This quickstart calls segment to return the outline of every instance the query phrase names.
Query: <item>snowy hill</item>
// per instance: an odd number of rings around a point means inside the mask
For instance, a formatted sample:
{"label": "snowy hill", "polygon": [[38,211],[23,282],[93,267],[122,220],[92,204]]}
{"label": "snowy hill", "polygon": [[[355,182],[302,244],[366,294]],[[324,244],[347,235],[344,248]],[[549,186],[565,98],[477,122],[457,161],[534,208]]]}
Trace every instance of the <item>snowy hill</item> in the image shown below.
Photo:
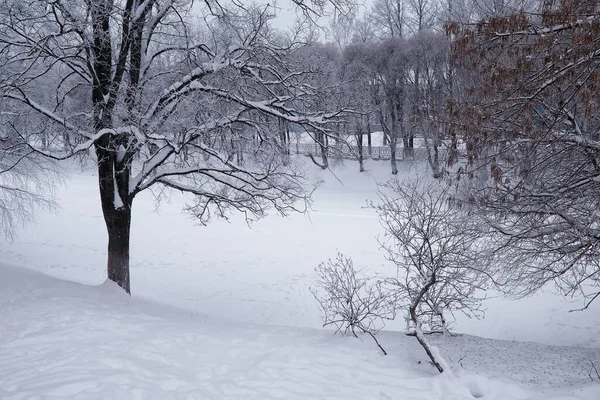
{"label": "snowy hill", "polygon": [[[13,242],[0,241],[0,399],[349,399],[563,399],[600,400],[600,382],[590,380],[591,360],[600,366],[600,315],[597,304],[586,312],[568,313],[580,302],[552,294],[550,290],[526,299],[511,301],[488,294],[486,319],[474,321],[458,316],[454,328],[465,335],[432,339],[457,370],[457,382],[437,375],[414,338],[393,332],[404,328],[404,320],[389,324],[379,338],[390,355],[383,356],[369,338],[357,339],[333,336],[332,331],[321,329],[320,312],[308,289],[315,281],[314,268],[339,250],[353,257],[357,266],[383,275],[389,272],[375,238],[382,230],[366,200],[376,200],[376,184],[390,178],[387,162],[367,162],[368,173],[359,174],[356,165],[349,162],[331,172],[314,169],[314,176],[325,181],[315,194],[314,209],[309,216],[297,215],[284,219],[272,215],[249,228],[240,218],[213,222],[207,227],[199,227],[180,211],[187,198],[175,193],[164,199],[157,211],[155,198],[147,192],[135,200],[132,233],[132,298],[110,284],[105,284],[106,234],[100,210],[97,183],[93,170],[80,170],[70,164],[71,176],[59,193],[60,211],[40,215],[35,225],[24,228]],[[401,163],[401,175],[415,175],[420,167]]]}
{"label": "snowy hill", "polygon": [[[582,349],[507,342],[461,336],[437,342],[451,360],[463,353],[465,367],[454,381],[436,374],[413,338],[391,333],[381,335],[384,344],[389,345],[390,356],[382,356],[370,341],[332,336],[330,332],[307,329],[278,327],[230,322],[128,297],[110,282],[94,287],[63,281],[21,268],[0,266],[0,317],[0,399],[310,399],[466,399],[479,398],[505,400],[519,399],[599,399],[600,383],[586,383],[586,357],[600,358],[600,350]],[[505,376],[501,381],[487,376]]]}

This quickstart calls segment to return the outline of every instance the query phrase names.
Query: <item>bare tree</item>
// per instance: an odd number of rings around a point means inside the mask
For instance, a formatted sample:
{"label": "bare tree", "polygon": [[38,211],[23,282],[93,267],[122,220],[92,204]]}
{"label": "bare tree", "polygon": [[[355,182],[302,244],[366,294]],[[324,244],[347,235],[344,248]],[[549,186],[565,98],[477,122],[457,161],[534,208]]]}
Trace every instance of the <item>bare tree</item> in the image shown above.
{"label": "bare tree", "polygon": [[[40,139],[38,145],[46,148],[54,144],[49,141],[49,128],[36,113],[22,113],[0,98],[0,228],[4,237],[13,238],[18,227],[32,220],[36,212],[41,209],[52,209],[56,206],[53,200],[55,184],[60,182],[59,168],[55,163],[31,150],[26,141],[17,134],[19,130],[26,129],[35,137]],[[9,84],[13,70],[6,65],[9,58],[7,54],[0,53],[0,89]]]}
{"label": "bare tree", "polygon": [[502,257],[505,284],[508,292],[518,295],[528,295],[548,283],[554,283],[567,294],[583,293],[585,308],[600,295],[600,272],[598,265],[600,258],[600,216],[598,212],[600,129],[597,107],[597,94],[600,87],[600,10],[597,2],[573,0],[550,6],[546,3],[541,14],[530,14],[522,11],[483,20],[475,26],[454,24],[454,32],[459,35],[453,45],[453,56],[466,86],[465,95],[457,109],[467,141],[468,163],[464,169],[470,176],[481,177],[475,181],[462,180],[466,188],[465,201],[474,206],[496,233],[497,252]]}
{"label": "bare tree", "polygon": [[402,37],[405,29],[406,19],[405,13],[406,9],[406,0],[375,0],[369,14],[371,19],[373,20],[379,34],[379,39],[398,38]]}
{"label": "bare tree", "polygon": [[357,17],[355,14],[351,15],[341,15],[335,15],[330,22],[327,34],[327,38],[337,45],[339,51],[342,52],[346,46],[350,45],[355,33],[355,26],[357,21]]}
{"label": "bare tree", "polygon": [[316,285],[311,291],[323,312],[323,326],[332,325],[336,327],[336,332],[346,333],[350,332],[356,337],[358,332],[366,333],[372,337],[384,354],[387,354],[375,337],[377,333],[384,325],[384,320],[394,320],[396,312],[396,303],[394,297],[384,290],[377,279],[361,277],[360,272],[355,270],[352,260],[339,252],[336,259],[320,264],[316,270],[318,278]]}
{"label": "bare tree", "polygon": [[[154,0],[98,1],[62,0],[26,2],[7,0],[0,3],[0,53],[4,58],[3,71],[11,71],[0,90],[0,97],[12,107],[37,113],[51,129],[47,131],[68,139],[63,148],[40,149],[37,139],[24,129],[17,132],[30,149],[51,158],[64,159],[93,148],[97,165],[101,204],[108,235],[108,277],[130,293],[129,248],[132,204],[137,194],[156,185],[194,194],[196,201],[186,209],[204,224],[214,215],[225,216],[229,210],[242,211],[248,219],[264,216],[269,206],[282,214],[305,209],[309,191],[301,167],[292,161],[282,149],[277,124],[282,121],[298,124],[316,132],[327,133],[323,125],[337,113],[309,106],[318,89],[304,83],[308,71],[298,69],[288,55],[299,47],[270,34],[269,22],[272,17],[270,6],[224,8],[221,3],[210,1],[200,4],[205,22],[204,28],[193,29],[189,22],[193,18],[191,2],[182,0]],[[80,93],[87,93],[85,102],[72,101]],[[41,95],[46,92],[57,94],[48,99]]]}
{"label": "bare tree", "polygon": [[450,121],[451,112],[448,108],[450,89],[447,65],[449,47],[447,39],[440,33],[429,30],[424,30],[415,34],[407,40],[408,68],[410,70],[409,91],[412,95],[409,100],[412,104],[412,111],[410,115],[410,127],[414,134],[420,135],[424,140],[429,165],[435,178],[443,177],[445,160],[443,156],[444,141],[449,136],[450,142],[450,148],[456,150],[456,136],[446,129]]}
{"label": "bare tree", "polygon": [[[427,30],[432,29],[436,21],[436,12],[437,2],[430,0],[408,0],[408,10],[409,20],[408,27],[412,30],[415,35],[423,36],[423,32]],[[413,67],[411,73],[413,81],[412,89],[412,114],[414,119],[421,120],[424,115],[427,111],[423,106],[424,100],[424,95],[421,81],[423,73],[427,74],[429,72],[422,69],[428,65],[419,61],[426,54],[418,54],[417,57],[418,62],[411,63]],[[413,141],[414,133],[412,128],[409,132],[409,146],[405,148],[405,156],[407,155],[414,159]]]}
{"label": "bare tree", "polygon": [[361,43],[373,43],[376,38],[376,30],[375,23],[371,17],[367,14],[355,20],[354,27],[354,34],[352,38],[352,43],[356,44]]}
{"label": "bare tree", "polygon": [[434,28],[437,22],[439,2],[431,0],[408,0],[407,5],[408,22],[407,26],[415,33]]}
{"label": "bare tree", "polygon": [[23,224],[31,221],[37,211],[41,209],[53,209],[55,205],[53,198],[55,185],[59,180],[59,171],[56,165],[50,160],[31,151],[28,146],[17,137],[11,134],[11,125],[17,122],[13,120],[4,122],[0,129],[0,227],[4,236],[11,238],[15,235],[16,229]]}
{"label": "bare tree", "polygon": [[[341,66],[341,77],[344,95],[347,99],[347,107],[355,112],[350,118],[350,130],[356,138],[355,156],[359,163],[359,171],[364,172],[364,136],[367,135],[367,147],[370,156],[372,143],[371,136],[371,122],[377,114],[374,104],[373,93],[373,88],[376,84],[373,79],[370,57],[373,51],[363,44],[354,44],[348,46],[344,49]],[[354,150],[353,145],[350,150]]]}
{"label": "bare tree", "polygon": [[469,316],[476,316],[480,311],[481,296],[479,290],[485,289],[489,273],[490,258],[485,254],[480,225],[475,218],[465,217],[449,203],[448,190],[435,181],[427,183],[418,181],[408,182],[392,181],[380,189],[381,203],[375,206],[385,231],[381,244],[388,260],[394,263],[398,269],[397,277],[386,281],[395,289],[402,305],[406,305],[411,328],[433,364],[441,373],[446,369],[445,362],[431,345],[424,334],[424,330],[447,332],[446,312],[460,311]]}
{"label": "bare tree", "polygon": [[406,130],[404,120],[405,116],[406,84],[407,73],[406,69],[407,63],[403,39],[406,28],[406,0],[377,0],[373,5],[369,14],[375,25],[379,28],[378,33],[380,41],[374,64],[376,73],[376,79],[381,93],[376,93],[375,98],[379,111],[379,119],[384,135],[384,143],[389,143],[390,149],[392,174],[397,174],[396,151],[398,136],[402,138],[404,157],[413,157],[413,137],[412,132]]}
{"label": "bare tree", "polygon": [[[314,96],[303,104],[311,109],[328,110],[340,110],[345,108],[339,76],[340,56],[339,48],[332,44],[313,43],[298,50],[293,59],[300,70],[310,71],[309,75],[304,78],[303,84],[309,87],[318,88]],[[341,141],[339,129],[341,120],[337,119],[336,124],[332,124],[327,130],[319,126],[317,130],[312,126],[305,124],[301,127],[314,141],[317,146],[321,161],[317,161],[312,153],[308,153],[314,164],[325,170],[329,167],[329,156],[335,153],[330,146],[330,140]]]}
{"label": "bare tree", "polygon": [[399,136],[403,141],[405,155],[413,146],[413,139],[410,133],[406,131],[404,118],[406,88],[407,62],[407,54],[404,40],[400,38],[392,38],[381,43],[377,46],[373,46],[372,57],[370,63],[374,78],[372,82],[373,90],[372,94],[379,119],[384,135],[384,144],[388,142],[390,149],[390,160],[393,175],[398,173],[396,150]]}

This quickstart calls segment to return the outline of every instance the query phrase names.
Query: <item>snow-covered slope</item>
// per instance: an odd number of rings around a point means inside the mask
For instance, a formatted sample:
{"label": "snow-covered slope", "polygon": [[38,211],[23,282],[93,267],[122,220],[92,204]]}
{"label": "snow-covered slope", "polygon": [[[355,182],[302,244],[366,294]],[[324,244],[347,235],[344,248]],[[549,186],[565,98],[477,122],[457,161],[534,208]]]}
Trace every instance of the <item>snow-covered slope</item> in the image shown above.
{"label": "snow-covered slope", "polygon": [[[59,193],[60,211],[40,215],[36,224],[23,229],[15,242],[0,241],[0,399],[272,399],[461,399],[480,398],[504,400],[540,399],[600,400],[600,383],[590,381],[591,360],[600,366],[600,304],[583,313],[568,313],[581,304],[548,292],[514,302],[493,296],[483,304],[489,309],[484,320],[475,322],[458,316],[455,327],[463,336],[431,338],[457,369],[458,381],[437,376],[414,339],[392,331],[404,327],[403,321],[389,324],[379,339],[391,355],[383,357],[368,337],[363,340],[333,336],[331,331],[320,329],[320,312],[308,289],[315,279],[314,266],[341,251],[353,257],[356,265],[383,275],[394,271],[383,262],[375,236],[382,232],[374,212],[366,207],[368,200],[376,200],[376,183],[390,178],[387,162],[367,162],[368,173],[359,174],[353,162],[330,171],[313,170],[316,177],[325,181],[315,194],[314,209],[309,216],[297,215],[284,219],[272,215],[250,227],[234,216],[230,223],[218,220],[206,227],[199,227],[180,211],[187,198],[175,193],[156,210],[155,198],[148,192],[135,199],[132,233],[132,299],[105,281],[106,239],[93,169],[82,171],[71,165],[72,175]],[[401,164],[401,176],[418,174],[420,166]]]}
{"label": "snow-covered slope", "polygon": [[[240,218],[234,217],[231,222],[215,221],[202,228],[181,211],[187,199],[176,192],[157,209],[152,193],[144,193],[135,199],[132,232],[132,290],[135,295],[204,314],[237,321],[287,326],[320,328],[320,312],[309,291],[315,279],[314,268],[339,250],[351,256],[359,268],[366,267],[380,274],[394,273],[381,256],[376,237],[382,230],[373,210],[366,208],[367,200],[377,200],[376,183],[391,178],[388,162],[367,162],[367,173],[360,174],[356,163],[347,161],[332,172],[314,169],[315,178],[325,180],[315,193],[314,209],[309,216],[295,214],[289,218],[270,216],[249,228]],[[60,211],[40,214],[36,223],[21,231],[18,239],[11,243],[0,240],[0,262],[27,267],[64,279],[98,285],[106,278],[106,234],[100,208],[97,184],[93,169],[82,171],[70,164],[72,175],[59,193]],[[570,309],[581,307],[581,301],[554,295],[548,291],[523,300],[515,301],[492,297],[484,303],[487,312],[484,320],[470,320],[459,315],[455,328],[458,332],[498,339],[540,342],[546,344],[600,347],[600,302],[586,312],[568,313]],[[415,176],[423,167],[400,163],[400,176]],[[404,320],[388,325],[388,329],[404,329]]]}
{"label": "snow-covered slope", "polygon": [[[586,357],[600,358],[600,351],[506,342],[463,336],[436,341],[440,349],[458,364],[459,354],[466,369],[458,371],[458,378],[452,379],[437,375],[425,359],[415,339],[386,332],[381,338],[391,354],[384,357],[370,341],[332,336],[331,332],[302,328],[286,328],[221,320],[158,304],[128,297],[110,282],[94,287],[59,280],[26,269],[0,265],[0,399],[7,399],[287,399],[434,399],[558,400],[597,400],[600,396],[600,383],[586,383]],[[504,380],[487,378],[504,375]],[[509,379],[522,384],[507,383]]]}

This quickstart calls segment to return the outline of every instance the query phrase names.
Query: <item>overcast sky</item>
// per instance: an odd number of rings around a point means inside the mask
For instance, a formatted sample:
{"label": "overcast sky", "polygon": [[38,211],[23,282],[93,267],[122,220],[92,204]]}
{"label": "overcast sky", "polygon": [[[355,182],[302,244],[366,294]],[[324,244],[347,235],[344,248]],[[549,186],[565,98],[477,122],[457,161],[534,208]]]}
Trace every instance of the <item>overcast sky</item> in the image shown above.
{"label": "overcast sky", "polygon": [[[294,6],[291,0],[277,0],[277,12],[278,16],[274,22],[274,26],[279,29],[285,30],[292,26],[296,19],[301,13],[296,6]],[[329,17],[325,17],[318,20],[319,25],[326,28],[329,24]],[[372,0],[358,0],[360,3],[368,5],[372,3]],[[366,5],[361,5],[361,14],[366,9]],[[265,3],[273,4],[273,1],[264,0]]]}

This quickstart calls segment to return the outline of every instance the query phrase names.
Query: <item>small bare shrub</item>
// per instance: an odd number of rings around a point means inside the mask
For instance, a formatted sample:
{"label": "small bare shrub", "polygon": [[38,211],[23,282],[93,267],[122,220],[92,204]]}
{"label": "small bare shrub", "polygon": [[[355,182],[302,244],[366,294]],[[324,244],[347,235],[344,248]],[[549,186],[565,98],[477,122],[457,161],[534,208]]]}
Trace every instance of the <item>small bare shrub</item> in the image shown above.
{"label": "small bare shrub", "polygon": [[311,290],[323,313],[323,326],[336,326],[336,332],[344,334],[350,332],[357,337],[357,331],[365,333],[372,337],[384,354],[387,354],[375,337],[378,331],[384,327],[384,320],[392,320],[395,316],[396,300],[382,286],[377,279],[360,276],[360,271],[356,271],[351,258],[339,253],[335,260],[329,260],[325,263],[321,263],[316,270],[319,279]]}

